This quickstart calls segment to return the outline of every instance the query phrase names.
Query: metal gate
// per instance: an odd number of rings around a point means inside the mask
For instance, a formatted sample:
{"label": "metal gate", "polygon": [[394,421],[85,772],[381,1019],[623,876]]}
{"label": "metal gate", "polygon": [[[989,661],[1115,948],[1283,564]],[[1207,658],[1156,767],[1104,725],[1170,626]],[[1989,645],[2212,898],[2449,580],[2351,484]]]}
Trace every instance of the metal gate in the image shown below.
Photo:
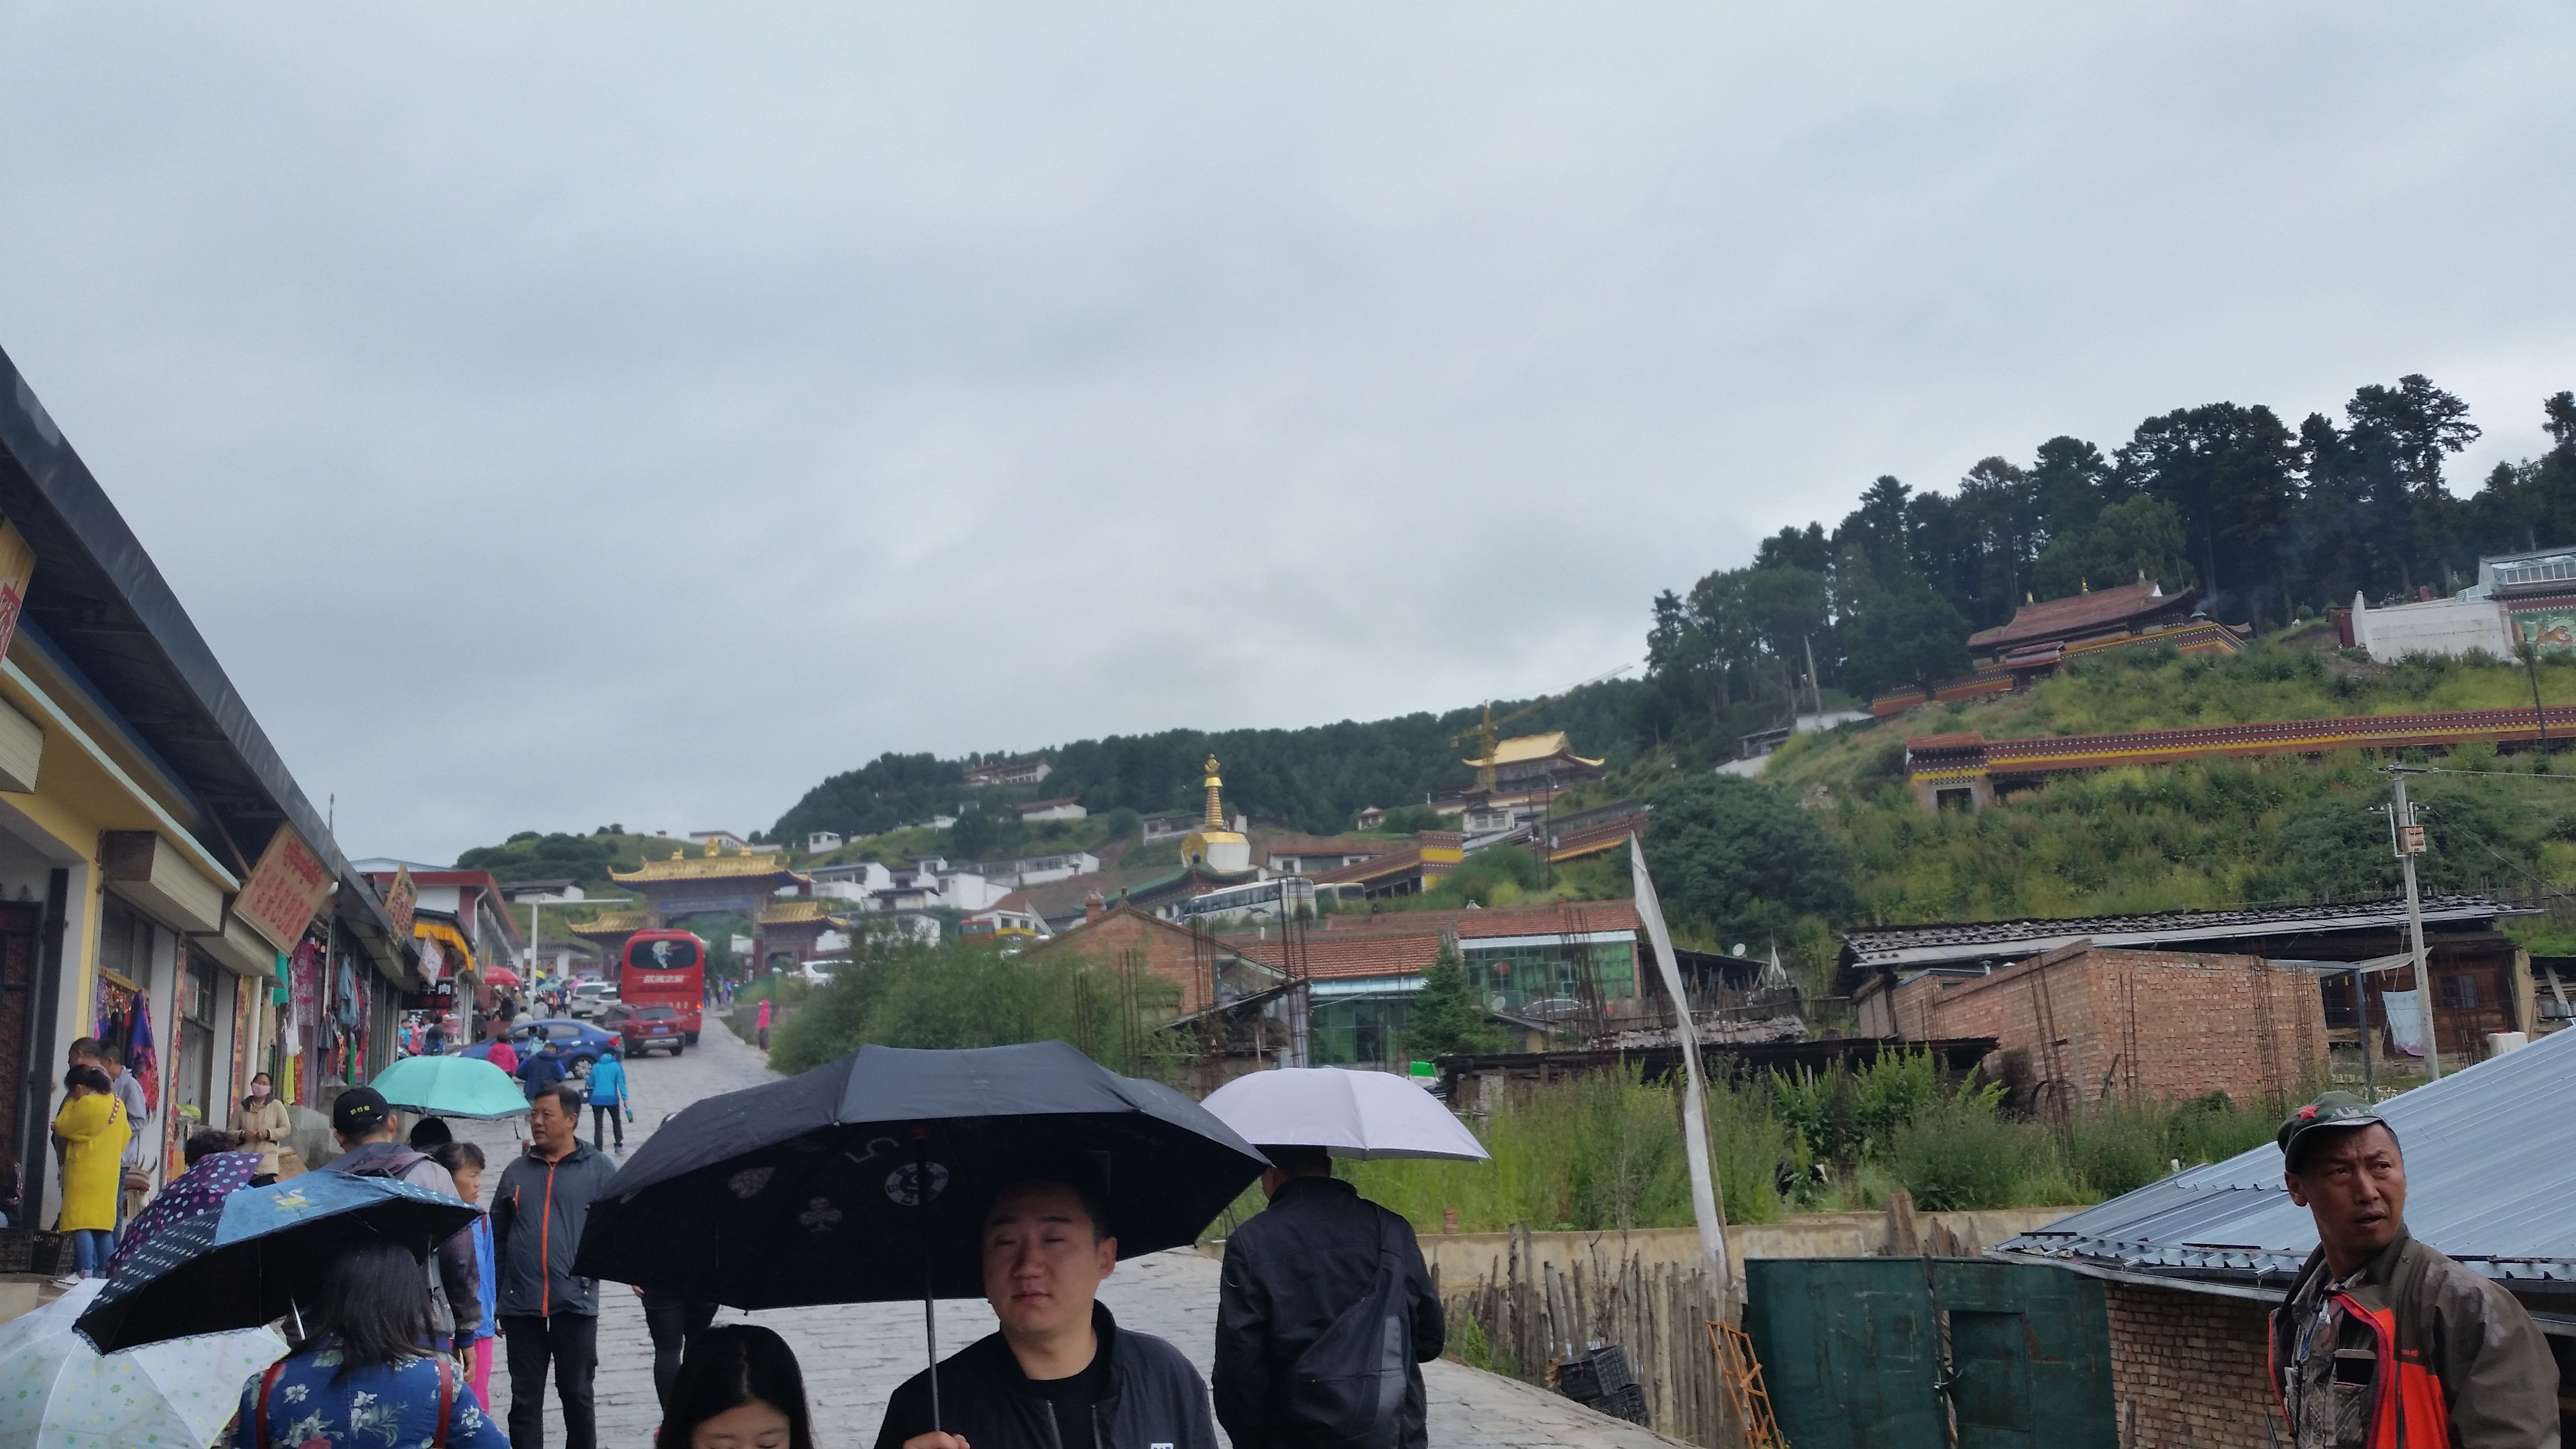
{"label": "metal gate", "polygon": [[1799,1449],[2116,1449],[2104,1300],[2099,1281],[2055,1269],[1970,1258],[1755,1259],[1747,1262],[1746,1325],[1758,1349],[1783,1437]]}

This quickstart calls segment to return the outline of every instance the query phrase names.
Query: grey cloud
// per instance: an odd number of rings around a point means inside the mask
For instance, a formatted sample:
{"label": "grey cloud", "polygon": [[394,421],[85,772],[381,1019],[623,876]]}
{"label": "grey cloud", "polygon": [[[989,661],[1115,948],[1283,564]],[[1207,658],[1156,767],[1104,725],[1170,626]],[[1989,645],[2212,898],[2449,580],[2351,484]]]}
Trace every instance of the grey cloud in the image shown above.
{"label": "grey cloud", "polygon": [[2111,445],[2145,412],[2225,397],[2332,410],[2355,384],[2422,369],[2467,394],[2490,435],[2458,477],[2538,448],[2537,398],[2576,380],[2561,262],[2576,20],[2542,6],[1889,6],[701,7],[19,7],[0,41],[0,335],[153,549],[310,790],[336,793],[352,846],[437,856],[520,827],[763,825],[807,783],[883,750],[1023,746],[1109,731],[1365,717],[1553,687],[1636,655],[1650,593],[1740,559],[1773,528],[1837,515],[1876,473],[1941,487],[1978,458],[2069,430]]}

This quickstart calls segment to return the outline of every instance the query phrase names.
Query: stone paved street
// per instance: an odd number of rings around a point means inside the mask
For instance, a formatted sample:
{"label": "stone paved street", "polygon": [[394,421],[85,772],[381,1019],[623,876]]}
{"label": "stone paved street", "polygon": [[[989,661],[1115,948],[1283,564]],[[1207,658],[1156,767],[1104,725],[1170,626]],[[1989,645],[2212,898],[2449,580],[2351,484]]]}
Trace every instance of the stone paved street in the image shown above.
{"label": "stone paved street", "polygon": [[[827,1449],[859,1449],[873,1444],[885,1402],[893,1389],[923,1365],[925,1343],[918,1305],[851,1305],[744,1313],[725,1308],[717,1321],[752,1320],[776,1329],[793,1345],[806,1372],[819,1445]],[[1441,1360],[1426,1366],[1432,1445],[1470,1449],[1527,1449],[1576,1444],[1617,1449],[1643,1449],[1675,1442],[1596,1414],[1551,1392]],[[1219,1266],[1208,1258],[1186,1249],[1123,1262],[1101,1294],[1122,1325],[1170,1339],[1206,1374],[1211,1358]],[[603,1449],[648,1449],[659,1417],[651,1377],[651,1347],[640,1308],[630,1289],[612,1287],[604,1292],[596,1393]],[[657,1055],[628,1064],[638,1121],[629,1131],[629,1149],[664,1115],[702,1097],[755,1084],[769,1076],[762,1055],[711,1020],[699,1046],[677,1060]],[[993,1330],[993,1315],[980,1299],[938,1304],[939,1350],[943,1357]],[[495,1161],[486,1178],[486,1205],[502,1159],[519,1148],[508,1124],[462,1124]],[[510,1399],[506,1372],[496,1353],[492,1409],[505,1415]],[[547,1445],[563,1444],[560,1415],[549,1394]]]}

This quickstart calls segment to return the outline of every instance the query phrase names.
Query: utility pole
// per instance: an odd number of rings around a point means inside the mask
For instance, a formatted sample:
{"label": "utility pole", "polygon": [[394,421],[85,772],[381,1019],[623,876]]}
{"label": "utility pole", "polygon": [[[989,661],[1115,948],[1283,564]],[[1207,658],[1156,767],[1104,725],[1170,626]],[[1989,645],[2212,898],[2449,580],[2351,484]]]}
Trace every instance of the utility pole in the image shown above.
{"label": "utility pole", "polygon": [[1812,649],[1812,635],[1801,635],[1809,673],[1810,693],[1818,715],[1824,713],[1821,701],[1820,681],[1817,672]]}
{"label": "utility pole", "polygon": [[2391,769],[2394,792],[2393,825],[2397,851],[2404,874],[2411,951],[2414,955],[2427,1081],[2438,1080],[2441,1074],[2434,1003],[2434,988],[2422,925],[2415,857],[2425,849],[2425,833],[2416,823],[2406,792],[2404,768]]}
{"label": "utility pole", "polygon": [[2538,645],[2536,640],[2516,640],[2526,665],[2535,707],[2535,722],[2538,734],[2538,773],[2547,773],[2549,760],[2549,738],[2547,732],[2546,719],[2536,667]]}

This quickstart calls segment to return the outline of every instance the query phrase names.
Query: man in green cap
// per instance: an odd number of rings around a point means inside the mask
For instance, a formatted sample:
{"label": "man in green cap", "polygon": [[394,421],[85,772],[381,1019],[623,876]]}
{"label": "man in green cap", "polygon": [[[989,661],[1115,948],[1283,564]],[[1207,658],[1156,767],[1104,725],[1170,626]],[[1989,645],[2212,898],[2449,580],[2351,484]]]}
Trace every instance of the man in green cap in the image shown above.
{"label": "man in green cap", "polygon": [[2278,1132],[2289,1196],[2312,1213],[2320,1243],[2271,1319],[2271,1364],[2296,1449],[2559,1449],[2556,1361],[2530,1315],[2503,1287],[2408,1236],[2403,1219],[2407,1183],[2398,1138],[2373,1108],[2351,1093],[2328,1092],[2294,1112]]}

